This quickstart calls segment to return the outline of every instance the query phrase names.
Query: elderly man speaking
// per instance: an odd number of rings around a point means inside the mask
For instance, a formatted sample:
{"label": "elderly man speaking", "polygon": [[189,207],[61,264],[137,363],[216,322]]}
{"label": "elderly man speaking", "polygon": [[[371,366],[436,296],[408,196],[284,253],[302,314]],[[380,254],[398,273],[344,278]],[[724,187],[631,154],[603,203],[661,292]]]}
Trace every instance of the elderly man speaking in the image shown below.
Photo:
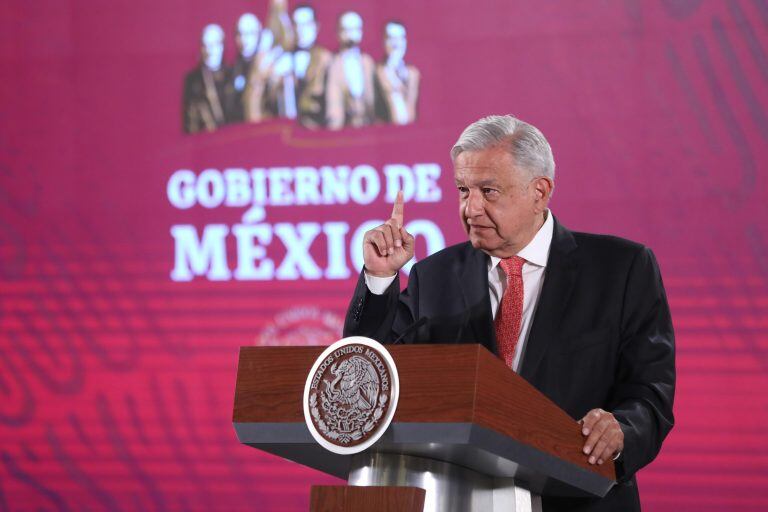
{"label": "elderly man speaking", "polygon": [[344,336],[363,335],[388,343],[401,337],[408,343],[481,343],[582,424],[584,456],[592,465],[615,459],[619,483],[603,498],[543,498],[543,510],[626,511],[641,510],[634,473],[654,459],[674,423],[672,409],[675,381],[673,326],[659,268],[651,250],[638,243],[611,236],[573,232],[564,227],[547,207],[554,187],[555,166],[550,146],[539,129],[511,116],[487,116],[466,128],[451,151],[461,220],[470,241],[444,249],[413,265],[407,288],[401,292],[397,272],[414,255],[414,238],[403,229],[404,209],[401,194],[397,197],[390,220],[366,233],[363,244],[364,266],[345,321]]}

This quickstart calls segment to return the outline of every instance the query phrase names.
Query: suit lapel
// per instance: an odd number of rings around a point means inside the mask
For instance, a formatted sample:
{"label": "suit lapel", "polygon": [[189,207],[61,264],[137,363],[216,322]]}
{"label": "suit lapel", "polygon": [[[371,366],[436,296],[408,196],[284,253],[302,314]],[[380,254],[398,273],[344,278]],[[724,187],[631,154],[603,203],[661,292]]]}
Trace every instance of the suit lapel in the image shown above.
{"label": "suit lapel", "polygon": [[306,71],[304,80],[307,85],[314,82],[319,69],[320,51],[317,46],[313,46],[313,47],[310,51],[310,59],[308,67]]}
{"label": "suit lapel", "polygon": [[531,381],[550,343],[557,336],[562,318],[573,290],[578,273],[578,268],[575,250],[577,246],[573,234],[554,219],[555,223],[552,242],[541,294],[536,309],[533,324],[526,344],[524,357],[520,373],[526,380]]}
{"label": "suit lapel", "polygon": [[468,319],[468,326],[474,335],[474,342],[481,343],[495,355],[497,351],[488,286],[488,256],[481,251],[472,248],[471,244],[467,243],[466,262],[460,270],[454,273],[457,279],[463,296],[465,309]]}

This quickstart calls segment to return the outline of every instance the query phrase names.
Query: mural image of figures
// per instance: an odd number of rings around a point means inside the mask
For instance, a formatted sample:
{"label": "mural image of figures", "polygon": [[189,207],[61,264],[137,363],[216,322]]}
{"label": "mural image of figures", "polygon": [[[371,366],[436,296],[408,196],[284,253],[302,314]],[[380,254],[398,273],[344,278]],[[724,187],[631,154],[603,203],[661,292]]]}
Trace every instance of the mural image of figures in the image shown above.
{"label": "mural image of figures", "polygon": [[406,64],[404,59],[407,47],[406,30],[402,23],[395,21],[391,21],[386,24],[384,34],[385,60],[376,67],[377,90],[377,115],[382,121],[402,125],[414,122],[416,118],[416,109],[418,100],[420,73],[414,66]]}
{"label": "mural image of figures", "polygon": [[346,127],[363,127],[377,123],[403,125],[415,122],[417,114],[420,74],[416,67],[405,62],[407,44],[405,24],[389,21],[384,28],[383,60],[378,64],[360,48],[364,34],[362,17],[354,11],[347,11],[339,17],[337,26],[338,50],[335,54],[316,43],[320,29],[314,7],[298,4],[289,15],[287,0],[270,0],[264,24],[255,13],[244,13],[236,20],[234,37],[237,53],[231,66],[226,65],[224,57],[225,34],[220,25],[209,24],[202,31],[199,64],[186,75],[183,94],[183,128],[186,133],[215,130],[224,124],[241,123],[257,123],[276,118],[291,119],[308,128],[337,130]]}
{"label": "mural image of figures", "polygon": [[338,24],[339,51],[333,58],[330,65],[326,95],[327,127],[331,129],[339,129],[345,126],[361,127],[372,124],[375,118],[374,111],[374,76],[375,66],[372,58],[361,51],[360,45],[363,35],[363,19],[355,12],[349,11],[340,16]]}
{"label": "mural image of figures", "polygon": [[267,23],[268,28],[274,37],[274,45],[281,48],[288,50],[294,47],[295,43],[295,32],[288,14],[288,9],[287,0],[270,0],[269,13]]}
{"label": "mural image of figures", "polygon": [[[240,72],[235,78],[235,89],[242,91],[237,104],[238,110],[237,115],[239,119],[233,119],[233,122],[245,121],[252,122],[258,122],[273,116],[265,108],[265,97],[267,85],[272,74],[273,65],[282,52],[282,47],[274,44],[275,40],[273,32],[269,29],[264,29],[256,16],[247,12],[241,17],[237,27],[240,34],[244,28],[249,41],[254,46],[247,47],[250,51],[247,55],[239,44],[240,54],[235,69]],[[255,32],[257,36],[250,35]]]}
{"label": "mural image of figures", "polygon": [[209,24],[202,30],[199,65],[187,75],[184,82],[183,103],[183,127],[186,133],[192,133],[202,131],[212,131],[229,121],[232,115],[232,103],[234,92],[229,83],[229,70],[223,65],[224,31],[219,25]]}
{"label": "mural image of figures", "polygon": [[236,107],[229,122],[243,122],[246,118],[245,113],[247,109],[245,105],[246,94],[246,86],[253,83],[251,76],[254,65],[258,68],[262,60],[263,54],[261,47],[263,33],[261,24],[258,18],[252,13],[245,13],[238,20],[236,31],[236,42],[238,53],[231,73],[234,92],[234,103]]}
{"label": "mural image of figures", "polygon": [[284,52],[276,62],[270,82],[267,100],[268,108],[275,116],[296,119],[305,127],[316,128],[325,126],[325,94],[328,69],[332,56],[330,51],[316,44],[318,29],[314,8],[302,4],[293,11],[292,19],[295,28],[296,40],[295,50]]}

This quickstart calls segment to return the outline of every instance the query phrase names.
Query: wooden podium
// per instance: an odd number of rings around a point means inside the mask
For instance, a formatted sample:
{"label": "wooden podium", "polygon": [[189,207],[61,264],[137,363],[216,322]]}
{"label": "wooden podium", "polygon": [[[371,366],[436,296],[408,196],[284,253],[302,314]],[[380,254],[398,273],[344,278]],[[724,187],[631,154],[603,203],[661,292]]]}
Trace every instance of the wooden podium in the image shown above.
{"label": "wooden podium", "polygon": [[320,512],[359,510],[354,503],[365,503],[363,510],[490,511],[540,510],[542,495],[573,496],[604,496],[615,483],[614,465],[609,461],[600,466],[588,464],[582,449],[584,441],[577,422],[480,345],[432,345],[400,345],[387,347],[395,361],[400,378],[400,398],[392,424],[377,443],[363,453],[348,456],[331,453],[315,443],[304,421],[302,401],[305,382],[314,361],[326,347],[241,347],[233,412],[234,427],[240,442],[347,480],[350,487],[312,487],[311,510]]}

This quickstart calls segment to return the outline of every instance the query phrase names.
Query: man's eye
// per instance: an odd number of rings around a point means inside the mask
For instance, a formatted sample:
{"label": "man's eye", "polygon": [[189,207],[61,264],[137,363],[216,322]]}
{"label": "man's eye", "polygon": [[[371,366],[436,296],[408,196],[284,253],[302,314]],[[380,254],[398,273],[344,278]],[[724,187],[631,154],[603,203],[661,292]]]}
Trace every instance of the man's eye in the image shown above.
{"label": "man's eye", "polygon": [[468,188],[466,187],[461,186],[457,186],[457,190],[463,195],[468,193]]}
{"label": "man's eye", "polygon": [[497,191],[494,189],[485,187],[487,188],[482,188],[483,194],[488,195],[495,193]]}

